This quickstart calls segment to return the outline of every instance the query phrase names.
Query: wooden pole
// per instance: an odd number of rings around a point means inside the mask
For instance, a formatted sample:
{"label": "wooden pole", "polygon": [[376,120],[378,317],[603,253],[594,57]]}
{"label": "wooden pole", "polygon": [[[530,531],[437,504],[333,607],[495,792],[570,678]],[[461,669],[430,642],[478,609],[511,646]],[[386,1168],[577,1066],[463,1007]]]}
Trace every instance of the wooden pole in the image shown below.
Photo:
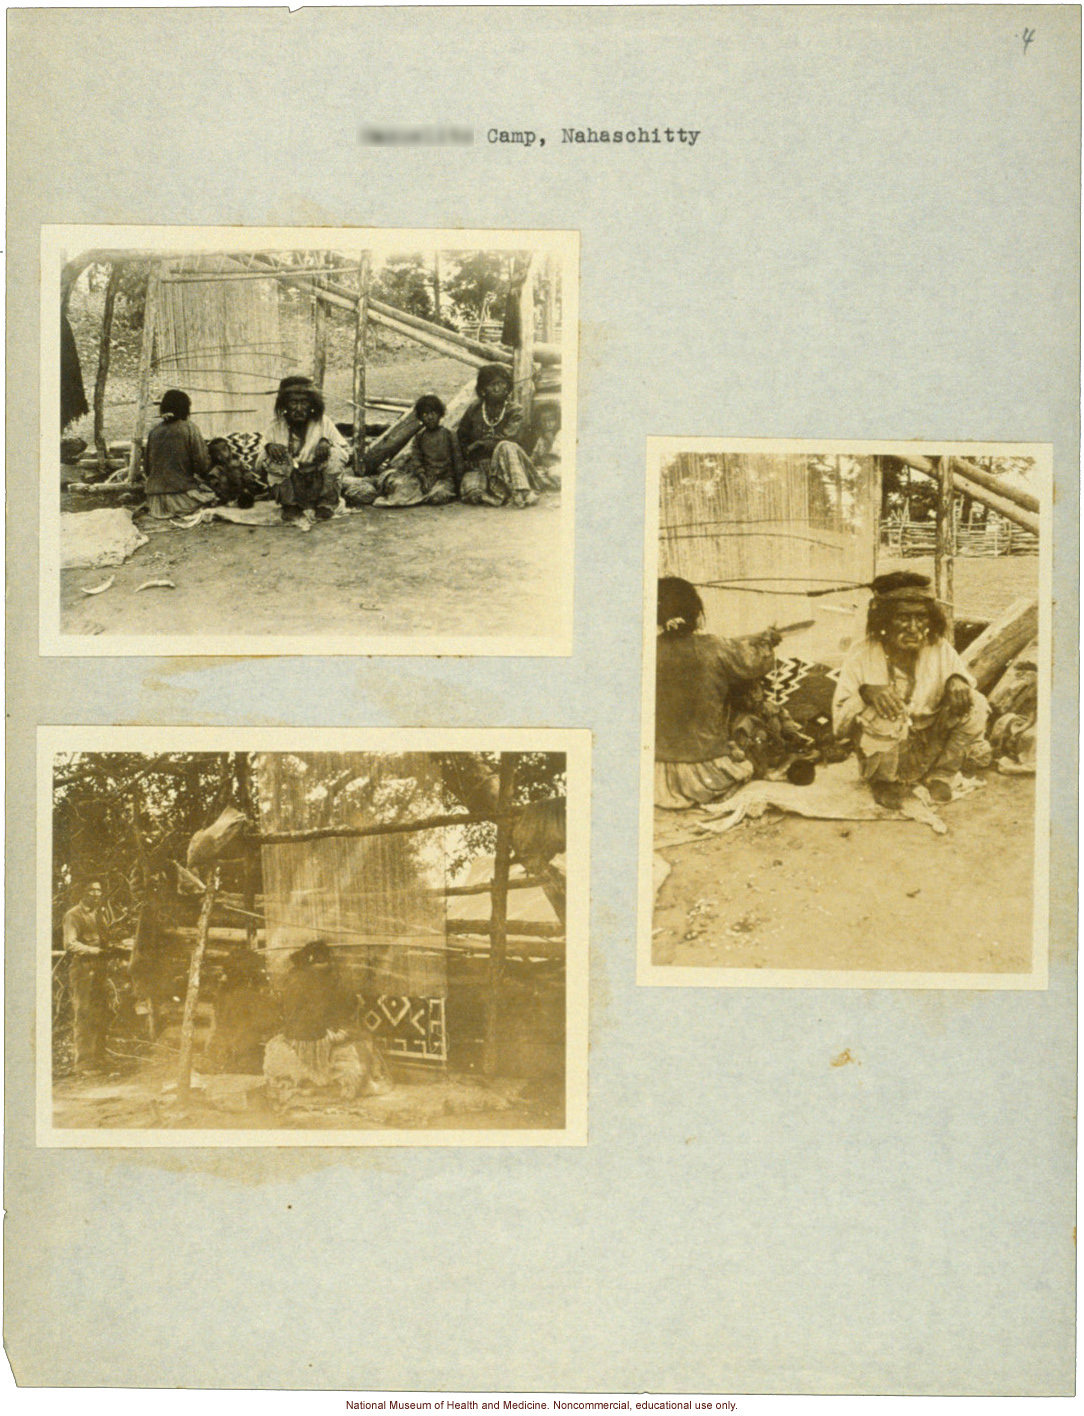
{"label": "wooden pole", "polygon": [[556,320],[556,268],[553,256],[548,254],[545,259],[544,271],[542,332],[542,340],[547,343],[551,343],[555,340]]}
{"label": "wooden pole", "polygon": [[942,455],[939,467],[939,492],[936,511],[935,592],[941,602],[948,623],[946,636],[949,643],[953,643],[954,619],[954,552],[955,546],[953,458]]}
{"label": "wooden pole", "polygon": [[536,254],[532,252],[528,258],[527,267],[518,295],[520,343],[513,355],[513,374],[515,397],[522,410],[525,428],[530,425],[533,395],[534,339],[534,289],[537,259]]}
{"label": "wooden pole", "polygon": [[[247,851],[245,857],[242,891],[242,905],[248,915],[245,925],[247,947],[254,951],[257,946],[257,923],[255,918],[256,892],[256,852]],[[251,766],[249,754],[243,751],[237,753],[235,759],[236,780],[239,809],[247,815],[251,806]]]}
{"label": "wooden pole", "polygon": [[313,338],[313,379],[317,387],[322,389],[326,373],[327,349],[327,304],[320,299],[314,285],[313,296],[314,333]]}
{"label": "wooden pole", "polygon": [[361,838],[418,832],[451,826],[477,824],[483,822],[500,820],[500,811],[496,813],[476,814],[447,814],[410,822],[403,822],[364,827],[331,826],[295,831],[264,833],[250,837],[259,845],[300,843],[317,840],[339,838]]}
{"label": "wooden pole", "polygon": [[502,753],[500,759],[498,802],[499,818],[491,893],[492,909],[489,926],[490,948],[488,985],[485,1003],[485,1035],[483,1055],[483,1073],[487,1076],[495,1076],[499,1061],[500,998],[504,977],[507,940],[507,918],[508,882],[512,849],[511,810],[518,754]]}
{"label": "wooden pole", "polygon": [[93,399],[93,438],[97,452],[97,466],[104,478],[110,470],[108,450],[104,434],[104,400],[111,355],[111,339],[115,302],[122,268],[115,262],[111,268],[106,287],[100,335],[97,371]]}
{"label": "wooden pole", "polygon": [[353,378],[354,450],[354,471],[356,476],[362,476],[365,447],[365,422],[367,330],[369,314],[370,259],[368,252],[363,252],[360,257],[358,275],[358,295],[355,328]]}
{"label": "wooden pole", "polygon": [[150,397],[151,369],[161,282],[168,264],[164,261],[152,267],[149,273],[144,312],[144,319],[139,369],[135,427],[133,432],[131,458],[128,469],[128,483],[136,481],[141,471],[148,405]]}
{"label": "wooden pole", "polygon": [[189,1095],[191,1090],[191,1070],[194,1024],[199,995],[202,964],[207,942],[210,919],[218,883],[218,870],[215,866],[206,886],[197,928],[197,938],[191,957],[181,1030],[181,1041],[177,1078],[177,1094],[182,1097]]}
{"label": "wooden pole", "polygon": [[434,307],[435,316],[438,323],[442,318],[442,291],[441,276],[440,253],[438,249],[433,252],[433,275],[432,279]]}

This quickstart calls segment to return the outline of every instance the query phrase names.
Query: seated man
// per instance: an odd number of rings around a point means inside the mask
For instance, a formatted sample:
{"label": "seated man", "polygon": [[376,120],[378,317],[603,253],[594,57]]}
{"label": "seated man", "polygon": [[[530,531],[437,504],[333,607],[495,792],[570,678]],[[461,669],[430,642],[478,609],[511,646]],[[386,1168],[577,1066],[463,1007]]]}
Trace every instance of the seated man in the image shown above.
{"label": "seated man", "polygon": [[347,467],[348,444],[336,426],[326,414],[322,396],[308,376],[286,376],[281,380],[275,406],[275,417],[266,434],[256,468],[257,474],[265,476],[275,500],[281,505],[283,521],[299,520],[310,509],[318,520],[331,519],[339,500],[340,480]]}
{"label": "seated man", "polygon": [[913,784],[925,782],[935,802],[952,800],[951,779],[963,766],[973,770],[989,765],[992,753],[984,737],[988,707],[965,664],[945,636],[948,623],[926,576],[910,572],[895,572],[875,578],[867,616],[866,637],[845,659],[833,703],[833,725],[837,738],[849,737],[856,747],[863,778],[868,781],[878,804],[897,810]]}

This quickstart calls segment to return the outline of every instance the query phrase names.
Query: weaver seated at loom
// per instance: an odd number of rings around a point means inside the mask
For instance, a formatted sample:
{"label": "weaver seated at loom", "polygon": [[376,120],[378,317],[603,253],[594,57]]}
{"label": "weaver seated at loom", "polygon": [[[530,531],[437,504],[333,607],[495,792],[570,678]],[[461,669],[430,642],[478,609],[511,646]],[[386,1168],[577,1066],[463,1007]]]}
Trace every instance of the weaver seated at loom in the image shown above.
{"label": "weaver seated at loom", "polygon": [[292,375],[281,379],[275,406],[275,418],[264,436],[264,444],[256,464],[256,472],[266,477],[272,495],[281,507],[283,521],[297,520],[310,510],[318,521],[331,519],[339,502],[340,482],[347,466],[348,444],[326,412],[322,395],[308,376]]}
{"label": "weaver seated at loom", "polygon": [[[664,808],[679,809],[724,799],[754,775],[754,764],[733,736],[736,717],[736,695],[741,685],[763,679],[773,668],[775,647],[782,637],[775,630],[735,639],[722,639],[698,631],[705,613],[699,593],[689,581],[666,576],[658,581],[656,680],[655,804]],[[750,732],[756,715],[747,700],[742,714],[744,731]]]}
{"label": "weaver seated at loom", "polygon": [[301,1088],[335,1088],[344,1100],[386,1089],[384,1066],[369,1037],[360,1034],[356,1025],[356,1001],[342,985],[327,943],[317,939],[290,955],[291,968],[281,986],[282,1030],[267,1043],[264,1055],[264,1074],[271,1099],[282,1105]]}
{"label": "weaver seated at loom", "polygon": [[146,478],[145,487],[151,516],[156,519],[167,520],[175,516],[188,514],[216,501],[215,493],[199,484],[211,467],[211,457],[198,427],[190,421],[191,401],[186,392],[171,388],[162,397],[159,408],[162,421],[149,432],[144,453]]}

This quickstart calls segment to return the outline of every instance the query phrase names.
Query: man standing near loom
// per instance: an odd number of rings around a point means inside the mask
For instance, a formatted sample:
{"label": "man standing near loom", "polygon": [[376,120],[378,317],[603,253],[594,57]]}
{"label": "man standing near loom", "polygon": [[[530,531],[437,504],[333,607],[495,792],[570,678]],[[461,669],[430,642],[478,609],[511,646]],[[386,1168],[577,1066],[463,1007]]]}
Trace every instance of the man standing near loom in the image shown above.
{"label": "man standing near loom", "polygon": [[95,880],[88,883],[80,899],[63,916],[63,946],[68,957],[69,979],[73,1010],[74,1058],[76,1068],[81,1071],[100,1067],[104,1064],[108,1018],[106,1002],[106,952],[102,945],[99,911],[102,895],[101,884]]}
{"label": "man standing near loom", "polygon": [[257,471],[266,476],[272,494],[281,507],[283,522],[300,521],[310,510],[318,521],[331,519],[338,504],[340,483],[348,461],[348,444],[326,413],[323,397],[309,377],[292,374],[281,379],[275,405],[275,417],[264,438],[264,445],[257,463]]}
{"label": "man standing near loom", "polygon": [[952,800],[952,779],[964,767],[974,770],[990,765],[991,749],[984,737],[988,707],[965,664],[946,637],[947,618],[931,590],[929,577],[902,570],[874,578],[865,638],[845,659],[833,703],[833,726],[837,738],[851,738],[858,753],[863,779],[869,782],[875,800],[882,806],[897,811],[914,785],[923,781],[935,802]]}

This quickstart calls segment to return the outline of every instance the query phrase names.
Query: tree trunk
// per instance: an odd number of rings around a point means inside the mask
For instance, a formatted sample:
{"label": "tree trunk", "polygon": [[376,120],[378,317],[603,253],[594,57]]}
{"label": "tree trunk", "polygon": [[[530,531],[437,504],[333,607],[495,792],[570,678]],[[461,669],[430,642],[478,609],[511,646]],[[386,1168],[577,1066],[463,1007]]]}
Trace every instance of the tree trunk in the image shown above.
{"label": "tree trunk", "polygon": [[367,331],[369,308],[370,265],[368,252],[363,252],[360,257],[358,276],[358,297],[355,327],[353,372],[354,469],[355,475],[362,475],[365,444],[366,364],[367,352]]}
{"label": "tree trunk", "polygon": [[168,264],[164,261],[153,267],[148,277],[138,381],[136,416],[127,481],[131,483],[137,480],[142,469],[143,450],[150,393],[151,371],[161,280]]}
{"label": "tree trunk", "polygon": [[492,910],[489,927],[490,951],[488,986],[485,1007],[485,1037],[483,1057],[483,1071],[486,1076],[495,1076],[499,1062],[500,1020],[500,1002],[504,979],[507,941],[507,916],[508,882],[512,850],[512,824],[508,817],[512,805],[518,754],[501,753],[497,807],[501,818],[498,825],[491,896]]}
{"label": "tree trunk", "polygon": [[97,453],[97,463],[100,474],[104,478],[110,470],[108,449],[104,433],[104,400],[111,355],[111,336],[116,296],[123,267],[115,263],[111,268],[105,292],[98,357],[98,364],[93,399],[93,437]]}

